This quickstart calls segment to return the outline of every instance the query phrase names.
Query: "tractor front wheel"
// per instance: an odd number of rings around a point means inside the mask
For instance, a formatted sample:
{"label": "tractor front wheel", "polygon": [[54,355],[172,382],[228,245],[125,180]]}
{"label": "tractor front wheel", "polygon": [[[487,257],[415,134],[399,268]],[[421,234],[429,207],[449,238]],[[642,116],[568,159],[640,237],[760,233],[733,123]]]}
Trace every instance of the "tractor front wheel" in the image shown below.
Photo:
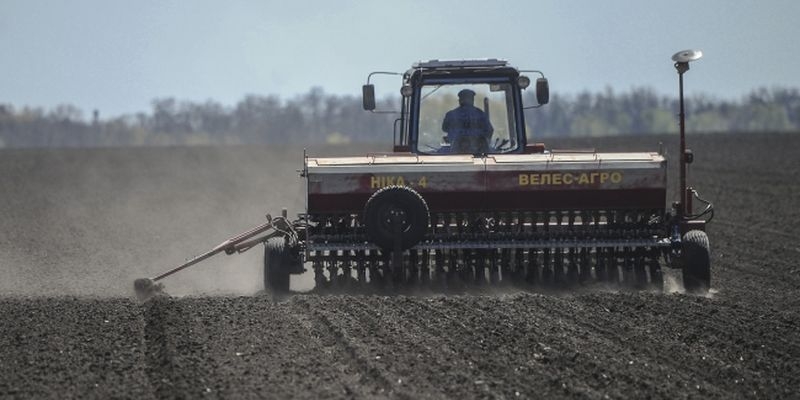
{"label": "tractor front wheel", "polygon": [[265,244],[264,269],[264,285],[266,290],[274,294],[288,294],[290,285],[290,264],[291,256],[285,245],[285,239],[282,237],[274,237],[267,240]]}
{"label": "tractor front wheel", "polygon": [[689,293],[702,294],[706,294],[710,287],[710,249],[708,237],[704,231],[696,230],[692,230],[684,234],[682,241],[683,249],[683,281],[685,290]]}

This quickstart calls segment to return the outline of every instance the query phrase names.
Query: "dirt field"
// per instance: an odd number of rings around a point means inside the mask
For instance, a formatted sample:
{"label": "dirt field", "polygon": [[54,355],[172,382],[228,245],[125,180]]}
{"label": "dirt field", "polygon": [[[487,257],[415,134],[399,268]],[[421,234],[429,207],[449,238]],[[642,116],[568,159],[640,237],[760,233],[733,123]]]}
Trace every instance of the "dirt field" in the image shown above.
{"label": "dirt field", "polygon": [[[673,281],[664,293],[592,292],[553,294],[510,292],[493,295],[406,297],[299,295],[280,303],[259,295],[261,251],[213,259],[166,281],[168,292],[176,296],[140,305],[132,297],[132,280],[164,270],[264,220],[263,215],[287,206],[291,214],[302,211],[302,189],[295,170],[302,166],[302,149],[248,147],[0,151],[0,398],[9,398],[431,398],[800,398],[800,244],[799,135],[756,135],[695,135],[690,142],[696,156],[690,174],[691,183],[716,204],[717,216],[709,227],[713,256],[712,293],[707,297],[686,296]],[[592,146],[601,149],[657,150],[658,137],[547,142],[551,147]],[[671,154],[677,153],[674,138],[663,139]]]}

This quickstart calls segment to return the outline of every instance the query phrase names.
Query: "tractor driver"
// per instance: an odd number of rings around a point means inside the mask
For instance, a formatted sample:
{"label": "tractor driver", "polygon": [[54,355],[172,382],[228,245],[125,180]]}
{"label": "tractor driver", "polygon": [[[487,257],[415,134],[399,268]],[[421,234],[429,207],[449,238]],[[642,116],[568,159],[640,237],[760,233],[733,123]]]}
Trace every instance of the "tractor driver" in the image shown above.
{"label": "tractor driver", "polygon": [[489,141],[493,132],[493,128],[485,112],[474,106],[475,92],[469,89],[463,89],[458,93],[459,103],[458,107],[446,113],[442,126],[442,130],[447,133],[446,140],[451,144],[453,153],[459,153],[478,154],[488,152],[489,146]]}

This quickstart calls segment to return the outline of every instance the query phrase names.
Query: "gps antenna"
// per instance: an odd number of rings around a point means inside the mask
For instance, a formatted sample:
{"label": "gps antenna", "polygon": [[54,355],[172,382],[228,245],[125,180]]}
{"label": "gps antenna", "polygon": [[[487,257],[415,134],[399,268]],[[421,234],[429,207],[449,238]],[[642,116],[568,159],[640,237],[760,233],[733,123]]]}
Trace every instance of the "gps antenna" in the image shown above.
{"label": "gps antenna", "polygon": [[684,50],[676,53],[671,57],[679,76],[679,97],[680,111],[679,115],[680,133],[680,152],[681,156],[680,169],[680,202],[678,210],[679,215],[681,218],[692,213],[688,204],[690,197],[686,182],[686,165],[692,162],[693,158],[691,151],[686,149],[685,134],[685,116],[684,103],[683,80],[683,74],[690,69],[689,63],[701,58],[703,54],[701,50]]}

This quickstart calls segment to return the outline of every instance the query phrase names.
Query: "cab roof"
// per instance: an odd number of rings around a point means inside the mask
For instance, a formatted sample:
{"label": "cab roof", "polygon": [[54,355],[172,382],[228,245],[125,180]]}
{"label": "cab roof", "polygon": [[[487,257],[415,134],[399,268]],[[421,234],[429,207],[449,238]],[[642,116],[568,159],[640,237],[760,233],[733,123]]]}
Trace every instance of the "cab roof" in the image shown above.
{"label": "cab roof", "polygon": [[419,78],[424,75],[427,76],[434,75],[472,75],[477,72],[493,75],[498,75],[515,76],[519,75],[519,71],[510,65],[506,60],[494,59],[441,60],[435,59],[433,60],[421,61],[414,63],[404,76],[406,80],[413,78]]}

